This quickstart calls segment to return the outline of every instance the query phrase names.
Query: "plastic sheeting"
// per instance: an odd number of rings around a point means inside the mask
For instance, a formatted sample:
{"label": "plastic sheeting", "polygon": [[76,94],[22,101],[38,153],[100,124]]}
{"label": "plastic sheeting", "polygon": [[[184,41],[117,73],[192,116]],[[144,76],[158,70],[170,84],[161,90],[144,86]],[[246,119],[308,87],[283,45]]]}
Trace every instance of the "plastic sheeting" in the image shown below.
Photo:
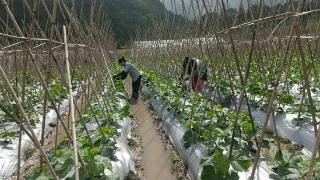
{"label": "plastic sheeting", "polygon": [[174,115],[167,111],[167,106],[163,104],[160,101],[152,99],[151,98],[150,102],[155,111],[158,115],[163,121],[163,127],[167,136],[171,142],[174,146],[179,155],[185,163],[189,168],[188,170],[190,175],[192,179],[199,179],[199,178],[201,174],[201,168],[200,163],[202,158],[207,156],[209,154],[208,153],[204,147],[199,144],[195,144],[191,146],[191,147],[187,149],[184,147],[183,138],[184,135],[187,130],[179,121]]}
{"label": "plastic sheeting", "polygon": [[[16,170],[18,161],[18,147],[19,139],[17,138],[12,138],[12,144],[5,144],[3,138],[0,138],[0,143],[1,141],[0,148],[0,180],[4,180],[9,178],[13,175]],[[47,114],[46,116],[45,137],[49,132],[53,130],[54,129],[48,125],[51,124],[55,124],[57,120],[57,115],[54,110],[50,110]],[[23,159],[25,151],[29,148],[33,148],[33,143],[30,139],[26,134],[22,134],[21,151],[21,164],[22,166],[24,162]],[[42,115],[39,115],[39,120],[35,127],[33,127],[33,131],[34,131],[38,139],[40,139],[41,135],[42,123]],[[60,107],[60,113],[62,114],[66,112],[67,112],[67,108],[69,104],[69,99],[65,99],[61,102]],[[14,123],[11,124],[11,129],[7,129],[10,130],[16,130],[20,127],[14,125],[16,124]],[[75,96],[79,93],[75,92],[74,91],[73,96]]]}
{"label": "plastic sheeting", "polygon": [[[255,180],[265,180],[274,179],[269,176],[275,173],[267,166],[266,162],[261,160],[258,164],[255,174]],[[253,167],[251,167],[245,172],[239,172],[238,174],[240,178],[238,179],[241,180],[246,180],[250,179],[251,173]]]}
{"label": "plastic sheeting", "polygon": [[[116,175],[122,179],[127,175],[130,170],[135,172],[135,167],[133,157],[129,149],[127,141],[127,137],[130,136],[131,122],[130,118],[123,120],[119,120],[118,122],[121,127],[118,129],[119,135],[116,139],[116,147],[118,147],[115,155],[119,161],[112,162],[113,174]],[[13,144],[6,144],[4,139],[0,137],[0,180],[5,180],[11,177],[15,172],[17,167],[18,155],[18,146],[19,138],[11,138]],[[46,115],[45,136],[46,137],[48,133],[54,131],[55,127],[50,127],[49,124],[56,124],[57,119],[57,115],[54,110],[50,110]],[[33,143],[25,133],[22,137],[21,148],[21,157],[23,157],[25,152],[28,148],[33,148]],[[39,115],[39,120],[36,124],[36,126],[32,128],[39,140],[41,136],[42,122],[42,115]],[[60,104],[60,114],[68,113],[69,98],[65,98]],[[6,125],[7,130],[15,130],[19,128],[15,123],[10,123],[7,127]],[[89,129],[96,129],[95,123],[90,123],[92,124],[87,124]],[[125,101],[120,99],[119,106],[122,107],[125,105]],[[72,93],[74,97],[80,94],[76,91]],[[24,163],[23,158],[21,158],[21,165],[23,166]]]}
{"label": "plastic sheeting", "polygon": [[[275,119],[278,135],[281,137],[289,139],[292,143],[300,145],[305,147],[311,151],[315,143],[315,135],[314,130],[312,124],[308,123],[304,123],[301,125],[299,127],[294,119],[297,118],[297,114],[288,113],[282,112],[284,113],[278,113],[275,115]],[[266,117],[266,113],[257,108],[251,106],[252,110],[252,117],[258,124],[263,125]],[[224,97],[221,97],[221,102],[218,98],[217,92],[216,94],[213,88],[209,88],[211,87],[206,86],[203,92],[207,96],[211,97],[211,99],[219,102],[224,103]],[[290,90],[290,94],[294,94],[293,95],[299,104],[302,97],[302,93],[297,85],[294,85]],[[272,117],[271,115],[267,127],[270,131],[275,132],[275,126]],[[320,100],[320,93],[319,92],[315,93],[312,93],[312,97],[316,100]],[[241,111],[247,111],[247,105],[243,103],[241,107],[242,107]],[[239,104],[239,95],[237,98],[237,107]],[[234,109],[233,104],[228,107]]]}
{"label": "plastic sheeting", "polygon": [[[151,97],[149,101],[154,110],[157,114],[163,121],[163,127],[167,136],[173,145],[174,145],[175,149],[183,161],[188,167],[188,171],[190,175],[191,179],[195,180],[200,179],[202,170],[201,159],[208,156],[208,149],[201,144],[197,143],[186,149],[183,142],[183,136],[187,130],[180,122],[175,115],[167,110],[167,106],[160,101],[152,98],[152,93],[148,87],[144,86],[143,89],[143,94],[148,97]],[[258,165],[255,176],[254,180],[263,180],[270,179],[268,175],[274,174],[272,170],[269,168],[265,162],[261,160],[261,161]],[[253,168],[248,168],[250,169],[246,172],[239,173],[240,179],[245,180],[250,176],[251,170]]]}
{"label": "plastic sheeting", "polygon": [[[297,115],[286,113],[282,113],[275,116],[275,120],[278,134],[281,138],[282,137],[286,138],[292,141],[292,143],[302,145],[308,149],[311,151],[315,143],[315,137],[314,133],[313,126],[309,124],[305,124],[301,126],[297,126],[295,121],[294,120],[295,116]],[[263,124],[266,117],[266,113],[258,109],[253,109],[255,110],[251,113],[256,122],[260,123],[258,124]],[[268,129],[274,132],[275,128],[274,123],[272,119],[272,117],[270,117],[270,119],[268,123]]]}
{"label": "plastic sheeting", "polygon": [[[105,170],[105,175],[109,177],[118,177],[122,180],[123,179],[128,175],[129,171],[131,171],[135,172],[135,164],[133,156],[128,144],[128,138],[130,138],[131,126],[131,118],[127,118],[122,120],[117,120],[117,124],[120,126],[117,130],[118,134],[116,138],[115,137],[117,150],[115,152],[115,156],[117,160],[113,161],[111,161],[112,165],[112,171]],[[90,131],[94,131],[98,128],[96,123],[95,122],[91,122],[86,124],[87,129]],[[126,103],[126,101],[122,99],[121,98],[118,104],[120,108],[124,107]]]}
{"label": "plastic sheeting", "polygon": [[118,124],[122,127],[118,129],[119,135],[116,139],[116,145],[117,149],[115,153],[115,155],[117,159],[117,161],[112,161],[112,171],[114,175],[118,176],[121,180],[125,178],[129,172],[130,171],[136,172],[135,171],[135,166],[134,159],[128,145],[128,141],[127,140],[130,136],[131,123],[131,119],[124,119],[126,120],[122,120],[118,121]]}
{"label": "plastic sheeting", "polygon": [[[110,179],[118,177],[122,180],[126,177],[130,170],[131,171],[135,172],[135,165],[133,156],[129,148],[127,139],[130,138],[131,124],[131,118],[127,118],[123,120],[118,120],[117,123],[120,127],[117,129],[118,135],[115,139],[116,141],[116,145],[117,149],[115,153],[116,160],[112,161],[111,160],[112,167],[112,171],[111,171],[107,169],[104,170],[104,175],[110,178]],[[98,125],[94,122],[90,122],[85,124],[89,132],[94,131],[98,128]],[[62,179],[71,178],[74,174],[74,169],[72,169],[65,178]],[[121,101],[120,106],[124,105]]]}

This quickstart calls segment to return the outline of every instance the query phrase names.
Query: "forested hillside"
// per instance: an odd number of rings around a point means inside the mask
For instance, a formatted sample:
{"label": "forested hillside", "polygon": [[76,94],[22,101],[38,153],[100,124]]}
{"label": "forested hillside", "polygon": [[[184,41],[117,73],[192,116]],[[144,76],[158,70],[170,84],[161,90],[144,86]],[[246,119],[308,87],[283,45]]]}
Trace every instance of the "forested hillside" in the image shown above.
{"label": "forested hillside", "polygon": [[[111,22],[113,36],[117,43],[117,47],[123,47],[128,42],[136,37],[136,33],[140,32],[144,33],[151,29],[157,29],[152,26],[157,26],[164,23],[168,23],[167,30],[162,32],[172,32],[179,28],[179,23],[180,23],[198,26],[207,26],[209,21],[214,21],[221,30],[226,28],[222,14],[211,12],[200,17],[201,21],[197,21],[198,18],[189,21],[183,18],[184,15],[175,15],[174,13],[167,10],[160,0],[97,0],[96,3],[100,5],[95,7],[96,16],[107,15]],[[31,23],[31,17],[24,14],[26,11],[22,0],[8,0],[9,5],[13,11],[15,17],[20,25]],[[78,0],[75,4],[75,10],[78,16],[79,16],[87,22],[89,22],[92,0]],[[36,15],[43,29],[49,29],[50,22],[48,17],[39,0],[39,3],[35,9]],[[282,13],[287,11],[288,7],[288,3],[274,5],[274,7],[264,6],[264,16],[270,16],[275,13]],[[244,7],[238,15],[239,23],[250,21],[250,17],[246,8]],[[7,21],[7,17],[4,11],[0,11],[0,31],[7,32],[8,28],[4,26],[5,22]],[[227,10],[231,20],[237,15],[237,9],[231,7]],[[310,9],[315,6],[319,6],[318,0],[313,0],[308,3],[307,9]],[[60,12],[58,13],[57,20],[57,24],[60,25],[64,24],[64,19]],[[52,11],[52,0],[45,0],[50,11]],[[66,3],[67,7],[71,9],[72,5],[71,1],[59,1]],[[252,8],[255,14],[257,14],[258,5],[254,4]],[[32,9],[34,6],[34,1],[28,0],[29,3]],[[213,30],[215,28],[208,28],[207,33]],[[297,7],[297,1],[293,2]],[[64,9],[62,5],[60,9]]]}
{"label": "forested hillside", "polygon": [[[100,16],[107,15],[111,21],[112,29],[115,40],[118,42],[118,46],[122,46],[131,39],[133,39],[137,30],[152,26],[154,22],[160,23],[166,18],[175,19],[173,20],[181,21],[182,17],[181,16],[177,16],[170,12],[166,10],[162,3],[158,0],[97,0],[96,12],[100,10],[101,14],[94,14]],[[28,24],[31,20],[30,16],[25,16],[25,8],[22,0],[16,0],[12,1],[10,0],[8,3],[10,7],[12,7],[14,15],[20,25],[24,24]],[[89,21],[91,6],[91,1],[87,0],[80,0],[75,3],[76,8],[75,9],[79,17],[80,16],[87,21]],[[44,29],[49,23],[49,19],[41,3],[36,7],[36,14],[41,25]],[[2,22],[7,22],[7,17],[4,11],[0,11],[0,15]],[[63,24],[64,20],[60,13],[58,13],[57,24]],[[0,29],[3,33],[7,31],[4,25],[6,23],[0,23]],[[46,0],[49,10],[52,11],[52,0]],[[71,10],[72,7],[71,1],[65,1]],[[33,2],[28,1],[32,9],[34,6]],[[58,11],[60,10],[58,7]]]}

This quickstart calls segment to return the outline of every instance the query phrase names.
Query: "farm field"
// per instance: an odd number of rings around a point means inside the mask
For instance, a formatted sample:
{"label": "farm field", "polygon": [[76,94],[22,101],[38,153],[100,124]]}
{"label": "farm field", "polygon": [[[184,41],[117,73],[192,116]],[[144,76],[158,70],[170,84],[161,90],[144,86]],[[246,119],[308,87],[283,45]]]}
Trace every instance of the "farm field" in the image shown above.
{"label": "farm field", "polygon": [[[118,7],[113,2],[94,0],[83,2],[59,0],[24,0],[18,1],[0,0],[0,179],[122,179],[176,179],[207,180],[222,179],[233,180],[302,179],[320,179],[320,32],[320,5],[318,1],[308,0],[279,2],[259,0],[255,2],[239,0],[237,7],[224,0],[196,1],[189,3],[171,1],[171,9],[160,2],[131,2],[122,7],[138,12],[132,14],[147,13],[140,27],[131,33],[123,24],[127,19],[121,19],[124,12],[107,11],[104,6]],[[161,7],[152,13],[151,3]],[[184,63],[191,59],[196,65],[189,66]],[[120,33],[128,36],[119,38]],[[176,12],[179,5],[182,10]],[[205,72],[205,78],[199,77]],[[158,13],[162,7],[164,12]]]}

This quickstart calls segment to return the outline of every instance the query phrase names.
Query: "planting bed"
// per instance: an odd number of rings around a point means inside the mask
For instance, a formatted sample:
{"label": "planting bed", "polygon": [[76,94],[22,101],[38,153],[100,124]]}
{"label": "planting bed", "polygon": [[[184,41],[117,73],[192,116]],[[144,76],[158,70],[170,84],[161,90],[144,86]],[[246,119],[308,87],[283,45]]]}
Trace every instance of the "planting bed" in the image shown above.
{"label": "planting bed", "polygon": [[[233,124],[233,118],[235,118],[235,112],[233,108],[220,104],[211,96],[205,96],[206,93],[200,94],[188,92],[176,81],[169,79],[165,79],[159,74],[154,72],[144,74],[145,81],[144,94],[151,98],[150,102],[155,111],[163,121],[166,133],[174,145],[180,156],[188,167],[193,179],[208,179],[218,177],[246,179],[250,177],[250,168],[255,154],[254,135],[248,115],[243,111],[240,115],[241,140],[237,138],[234,153],[236,154],[229,160],[228,153],[230,146],[230,140],[232,133],[230,130]],[[299,146],[291,144],[289,141],[282,140],[278,138],[274,139],[271,133],[264,141],[262,156],[256,173],[256,179],[273,178],[302,178],[308,169],[308,163],[310,156],[307,149],[302,150]],[[263,122],[263,117],[258,117],[254,116],[258,123]],[[276,148],[278,141],[282,148],[281,154]],[[222,161],[227,163],[222,167],[219,165]],[[260,129],[256,123],[258,133]],[[270,128],[271,132],[274,129]]]}
{"label": "planting bed", "polygon": [[[87,106],[88,102],[84,95],[93,91],[84,89],[90,84],[96,89],[95,81],[87,82],[83,81],[78,86],[74,86],[74,98],[79,99],[77,104],[85,110],[81,114],[82,120],[77,122],[77,131],[80,151],[80,155],[85,161],[87,171],[92,174],[86,174],[87,177],[98,177],[103,174],[109,177],[120,177],[122,180],[130,171],[134,172],[135,170],[133,159],[127,142],[131,126],[131,121],[129,108],[129,104],[112,93],[112,90],[107,88],[107,79],[105,78],[99,82],[99,87],[106,87],[97,95],[88,95],[94,100],[90,102],[90,107]],[[51,151],[49,158],[60,178],[67,176],[72,177],[71,170],[74,164],[72,158],[72,148],[68,139],[65,139],[65,133],[61,134],[64,130],[60,127],[61,132],[58,138],[59,147],[54,150],[54,136],[57,119],[57,114],[52,110],[48,109],[46,116],[44,135],[45,139],[45,146],[47,151]],[[17,161],[18,143],[19,139],[17,130],[18,126],[11,122],[4,113],[1,120],[6,122],[4,122],[6,131],[1,131],[1,159],[1,178],[9,178],[16,171]],[[30,157],[35,150],[29,137],[25,134],[22,135],[21,156],[25,157],[27,169],[31,166],[39,165],[39,154],[30,160]],[[62,102],[58,104],[61,115],[68,114],[69,104],[68,95],[64,87],[59,84],[53,84],[51,90],[54,90],[56,100]],[[41,132],[42,117],[39,110],[43,104],[32,101],[29,107],[36,107],[29,118],[35,121],[34,130],[40,140]],[[41,177],[52,178],[47,170],[39,168],[32,168],[32,171],[26,169],[28,173],[25,179],[35,179]],[[120,81],[116,86],[119,92],[124,92],[124,86]],[[101,103],[106,103],[109,109],[101,108]],[[69,128],[70,123],[67,117],[65,122]],[[99,121],[99,128],[95,119]],[[41,89],[35,92],[41,92]],[[75,80],[73,84],[77,84]],[[83,122],[85,122],[85,129]]]}
{"label": "planting bed", "polygon": [[[130,108],[128,103],[112,94],[111,93],[110,89],[104,89],[100,96],[97,96],[97,99],[92,101],[90,108],[86,108],[82,116],[85,123],[77,122],[77,138],[80,156],[83,158],[85,166],[81,168],[80,172],[83,179],[91,178],[98,179],[103,177],[124,179],[130,171],[135,172],[135,167],[134,162],[130,151],[128,145],[127,139],[129,135],[131,126],[130,112]],[[74,175],[72,155],[72,147],[70,147],[70,141],[66,140],[60,144],[57,151],[49,153],[49,158],[60,178],[70,178]],[[26,177],[26,179],[34,179],[43,176],[50,179],[50,172],[42,171],[38,168],[34,168]],[[102,102],[106,100],[110,109],[103,109],[99,106],[99,102]],[[124,87],[122,83],[119,83],[115,85],[119,91],[124,91]],[[97,119],[98,123],[94,120]]]}
{"label": "planting bed", "polygon": [[[1,111],[2,114],[1,119],[4,125],[0,131],[1,135],[0,140],[2,142],[2,146],[0,148],[0,166],[3,167],[0,172],[0,176],[4,178],[8,178],[16,171],[18,151],[19,137],[18,138],[19,132],[19,126],[14,122],[12,120],[8,115]],[[29,118],[33,120],[33,129],[40,141],[41,136],[42,122],[43,119],[41,114],[42,106],[40,98],[41,98],[41,90],[40,86],[35,84],[32,88],[32,86],[25,88],[33,92],[27,92],[30,96],[27,106],[29,107]],[[55,97],[58,103],[59,108],[61,115],[66,114],[67,112],[69,101],[67,98],[68,97],[67,90],[60,85],[53,82],[53,83],[50,87],[51,91],[55,94]],[[48,138],[55,128],[57,119],[57,115],[53,109],[48,109],[48,113],[46,115],[45,127],[44,132],[44,137]],[[32,140],[25,134],[22,135],[21,150],[21,156],[25,156],[25,154],[33,150]],[[78,96],[82,93],[75,88],[74,97]],[[10,107],[10,105],[4,103],[3,106],[6,107]],[[15,105],[13,108],[17,108]]]}
{"label": "planting bed", "polygon": [[[171,1],[171,9],[166,2],[151,1],[144,4],[147,8],[154,3],[162,7],[153,9],[157,16],[141,10],[147,21],[139,19],[134,33],[126,33],[123,27],[116,33],[118,22],[112,22],[107,18],[116,16],[103,13],[108,2],[94,0],[81,2],[60,0],[26,0],[20,1],[0,0],[0,179],[176,179],[208,180],[221,179],[233,180],[298,179],[319,179],[320,175],[320,36],[320,4],[317,0],[257,1],[194,0],[189,3],[181,2],[181,10],[176,1]],[[130,85],[114,80],[113,75],[121,71],[113,66],[122,53],[143,72],[142,78],[144,101],[141,97],[136,104],[128,104],[126,96]],[[201,92],[192,92],[191,81],[200,76],[198,67],[207,67],[207,77],[202,75],[204,86]],[[194,59],[195,65],[189,68],[182,68],[183,60]],[[139,5],[128,3],[124,8],[141,9]],[[127,50],[116,50],[115,46],[122,47],[125,42]],[[171,143],[177,154],[171,152]],[[165,12],[158,11],[166,7]],[[148,107],[154,112],[153,116]]]}

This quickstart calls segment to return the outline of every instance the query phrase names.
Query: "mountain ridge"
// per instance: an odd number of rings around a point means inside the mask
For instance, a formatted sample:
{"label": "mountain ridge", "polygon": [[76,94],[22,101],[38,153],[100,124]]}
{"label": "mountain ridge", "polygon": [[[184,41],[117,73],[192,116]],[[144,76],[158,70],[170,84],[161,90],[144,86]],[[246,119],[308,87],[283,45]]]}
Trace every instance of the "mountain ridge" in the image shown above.
{"label": "mountain ridge", "polygon": [[[156,23],[162,22],[167,18],[172,18],[178,20],[183,19],[183,17],[174,14],[166,9],[160,0],[97,0],[96,12],[101,6],[101,11],[111,20],[111,24],[113,36],[117,44],[117,47],[122,47],[131,40],[135,38],[136,32],[140,29],[146,29]],[[14,0],[13,4],[9,4],[9,6],[18,23],[21,27],[31,21],[31,19],[24,7],[23,0]],[[87,0],[83,0],[76,3],[75,8],[78,15],[82,12],[83,13],[83,17],[88,23],[91,9],[91,1]],[[36,14],[39,23],[43,29],[47,29],[47,25],[50,23],[42,4],[39,5],[39,10]],[[7,16],[1,3],[0,5],[0,18],[6,23]],[[57,20],[57,24],[60,25],[64,23],[64,19],[58,10]],[[50,11],[52,10],[53,0],[45,0]],[[4,32],[8,31],[4,24],[0,22],[0,31]],[[66,1],[70,8],[71,6],[71,1]],[[34,5],[29,2],[30,7]]]}

